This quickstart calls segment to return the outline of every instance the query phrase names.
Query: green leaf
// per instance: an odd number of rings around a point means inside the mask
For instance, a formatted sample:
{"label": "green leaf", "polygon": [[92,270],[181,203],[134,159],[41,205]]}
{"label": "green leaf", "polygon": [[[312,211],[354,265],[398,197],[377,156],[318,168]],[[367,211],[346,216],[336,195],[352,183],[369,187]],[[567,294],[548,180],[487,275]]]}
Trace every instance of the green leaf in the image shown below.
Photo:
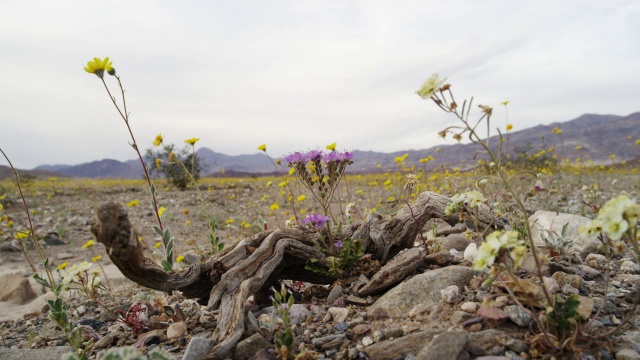
{"label": "green leaf", "polygon": [[154,225],[153,224],[152,228],[156,234],[157,234],[162,237],[164,237],[163,231],[158,226]]}
{"label": "green leaf", "polygon": [[167,271],[167,272],[171,271],[173,267],[171,263],[170,262],[166,260],[162,260],[161,265],[162,263],[163,270]]}
{"label": "green leaf", "polygon": [[219,243],[218,246],[218,251],[221,252],[224,248],[224,243]]}
{"label": "green leaf", "polygon": [[150,192],[152,196],[156,194],[156,188],[154,184],[151,184],[150,191]]}

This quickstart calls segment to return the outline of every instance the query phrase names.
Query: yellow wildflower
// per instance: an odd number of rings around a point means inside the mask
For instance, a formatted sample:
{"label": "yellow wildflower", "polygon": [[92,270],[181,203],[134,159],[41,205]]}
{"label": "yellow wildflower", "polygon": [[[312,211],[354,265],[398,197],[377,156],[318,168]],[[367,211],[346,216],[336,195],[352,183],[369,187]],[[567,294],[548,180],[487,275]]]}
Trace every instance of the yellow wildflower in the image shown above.
{"label": "yellow wildflower", "polygon": [[179,255],[176,259],[177,264],[178,263],[181,263],[184,259],[185,257],[183,255]]}
{"label": "yellow wildflower", "polygon": [[157,147],[158,146],[160,146],[163,142],[163,137],[161,133],[159,133],[156,137],[154,141],[153,140],[153,145]]}
{"label": "yellow wildflower", "polygon": [[189,144],[193,146],[196,145],[194,144],[200,140],[200,138],[191,138],[186,140],[185,139],[185,143]]}
{"label": "yellow wildflower", "polygon": [[156,167],[158,169],[160,168],[162,163],[162,159],[161,158],[157,158],[155,161]]}
{"label": "yellow wildflower", "polygon": [[158,209],[158,214],[161,218],[166,209],[164,206],[161,206],[159,210]]}
{"label": "yellow wildflower", "polygon": [[582,146],[580,145],[578,145],[574,148],[577,150],[581,150],[582,148]]}
{"label": "yellow wildflower", "polygon": [[257,149],[258,150],[265,152],[266,152],[266,144],[262,144],[258,146]]}
{"label": "yellow wildflower", "polygon": [[306,196],[305,195],[301,195],[297,197],[297,201],[300,202],[305,200]]}
{"label": "yellow wildflower", "polygon": [[278,203],[274,203],[270,205],[270,210],[273,211],[278,210],[279,208],[279,207]]}
{"label": "yellow wildflower", "polygon": [[326,148],[328,150],[335,151],[336,149],[336,145],[337,145],[335,141],[334,143],[327,145]]}
{"label": "yellow wildflower", "polygon": [[513,124],[507,124],[506,130],[509,131],[511,131],[513,128]]}
{"label": "yellow wildflower", "polygon": [[134,200],[132,201],[128,203],[127,202],[127,207],[134,207],[138,205],[139,205],[140,201],[138,200]]}
{"label": "yellow wildflower", "polygon": [[59,265],[57,267],[58,270],[62,270],[64,269],[68,266],[68,262],[64,262]]}
{"label": "yellow wildflower", "polygon": [[92,261],[95,262],[97,262],[103,257],[99,255],[97,256],[92,257]]}
{"label": "yellow wildflower", "polygon": [[161,248],[159,247],[163,244],[161,242],[157,242],[154,246],[154,248]]}
{"label": "yellow wildflower", "polygon": [[507,106],[509,102],[508,99],[507,101],[503,101],[501,104],[505,106]]}
{"label": "yellow wildflower", "polygon": [[95,241],[93,239],[88,241],[82,246],[82,249],[85,249],[90,247],[94,245]]}
{"label": "yellow wildflower", "polygon": [[30,233],[27,229],[27,231],[19,232],[16,233],[16,237],[18,240],[22,240],[29,236],[29,232]]}
{"label": "yellow wildflower", "polygon": [[234,221],[234,219],[228,219],[227,221],[226,219],[226,224],[232,224]]}
{"label": "yellow wildflower", "polygon": [[94,74],[102,79],[105,71],[109,72],[113,71],[112,63],[109,61],[109,57],[105,57],[103,60],[94,56],[93,60],[89,61],[84,68],[86,72]]}

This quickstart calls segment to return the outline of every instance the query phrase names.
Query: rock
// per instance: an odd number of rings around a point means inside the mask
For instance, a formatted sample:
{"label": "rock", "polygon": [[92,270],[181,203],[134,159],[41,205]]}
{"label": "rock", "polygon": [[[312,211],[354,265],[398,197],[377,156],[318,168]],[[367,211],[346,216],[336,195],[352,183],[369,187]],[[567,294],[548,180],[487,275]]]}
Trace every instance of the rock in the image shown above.
{"label": "rock", "polygon": [[432,307],[440,302],[441,298],[440,291],[451,285],[455,285],[462,287],[468,284],[469,280],[473,277],[474,273],[470,268],[461,266],[451,266],[430,271],[415,276],[401,283],[386,293],[367,309],[368,313],[372,314],[379,309],[384,309],[389,316],[396,317],[405,317],[417,304],[425,304]]}
{"label": "rock", "polygon": [[578,313],[583,320],[588,320],[591,316],[593,310],[595,306],[595,301],[592,297],[578,296],[578,299],[580,302],[579,306],[577,310]]}
{"label": "rock", "polygon": [[342,286],[338,285],[334,287],[333,287],[327,297],[327,304],[332,305],[333,305],[336,300],[343,295],[343,291]]}
{"label": "rock", "polygon": [[54,246],[65,245],[65,244],[60,238],[59,234],[56,232],[50,232],[45,235],[44,240],[47,245]]}
{"label": "rock", "polygon": [[477,310],[477,315],[480,316],[486,320],[496,323],[501,323],[505,321],[509,318],[508,314],[499,308],[492,306],[481,304],[478,311]]}
{"label": "rock", "polygon": [[369,359],[384,360],[391,360],[400,358],[404,358],[408,355],[417,355],[425,345],[427,343],[431,341],[437,334],[442,333],[442,330],[426,330],[420,332],[409,334],[396,339],[384,341],[368,346],[364,350]]}
{"label": "rock", "polygon": [[0,347],[0,359],[7,360],[30,360],[53,359],[60,359],[65,353],[73,352],[73,348],[68,346],[58,346],[42,349],[9,349]]}
{"label": "rock", "polygon": [[631,349],[623,349],[619,351],[617,351],[615,356],[616,360],[640,360],[640,354],[637,352]]}
{"label": "rock", "polygon": [[358,305],[363,306],[365,306],[369,305],[368,301],[359,297],[357,297],[353,295],[349,295],[346,299],[347,302]]}
{"label": "rock", "polygon": [[56,259],[61,260],[65,260],[74,258],[74,254],[73,253],[65,252],[61,252],[56,255]]}
{"label": "rock", "polygon": [[583,256],[597,251],[598,247],[601,243],[596,236],[584,236],[579,232],[580,228],[592,220],[578,215],[541,210],[537,211],[533,215],[529,217],[529,224],[531,229],[533,242],[539,247],[547,247],[543,238],[552,239],[553,237],[560,238],[563,226],[568,223],[566,237],[574,241],[565,250],[570,254],[577,254]]}
{"label": "rock", "polygon": [[187,332],[187,324],[181,321],[171,324],[167,330],[167,338],[170,339],[175,339],[185,335]]}
{"label": "rock", "polygon": [[620,266],[620,271],[624,273],[636,274],[636,273],[640,272],[640,266],[633,262],[628,260],[625,261],[624,260]]}
{"label": "rock", "polygon": [[583,280],[579,275],[573,274],[568,274],[562,271],[558,271],[553,273],[552,277],[563,287],[566,285],[571,285],[573,288],[578,289],[582,286]]}
{"label": "rock", "polygon": [[361,335],[366,333],[372,328],[368,325],[362,324],[358,325],[356,325],[352,330],[353,334],[357,335]]}
{"label": "rock", "polygon": [[460,308],[464,311],[470,313],[474,314],[477,310],[477,303],[469,301],[462,304]]}
{"label": "rock", "polygon": [[236,346],[234,352],[234,359],[242,360],[246,360],[250,358],[263,349],[273,348],[273,344],[265,339],[263,336],[257,333],[239,342]]}
{"label": "rock", "polygon": [[349,313],[349,310],[345,308],[334,307],[330,307],[326,315],[323,320],[325,322],[331,321],[338,322],[342,322],[346,321],[346,319]]}
{"label": "rock", "polygon": [[[528,251],[524,258],[522,263],[520,267],[521,269],[534,274],[538,274],[539,272],[534,259],[532,251]],[[549,264],[541,264],[541,274],[547,277],[550,273]],[[540,253],[548,253],[548,250],[539,247],[538,253],[540,257]]]}
{"label": "rock", "polygon": [[[276,356],[274,353],[274,349],[262,349],[248,360],[276,360]],[[186,357],[182,360],[187,360]]]}
{"label": "rock", "polygon": [[521,327],[528,327],[532,320],[529,314],[523,309],[518,305],[505,306],[504,310],[508,315],[510,320],[516,324]]}
{"label": "rock", "polygon": [[111,346],[114,341],[114,337],[110,334],[107,334],[96,342],[95,342],[94,346],[96,349],[100,349],[105,348]]}
{"label": "rock", "polygon": [[450,304],[454,304],[458,302],[462,297],[460,293],[460,291],[457,285],[452,285],[440,291],[441,297],[443,301]]}
{"label": "rock", "polygon": [[374,342],[379,342],[385,339],[385,333],[381,330],[375,330],[372,335]]}
{"label": "rock", "polygon": [[463,311],[455,311],[450,317],[449,319],[452,324],[460,324],[468,320],[473,317],[473,315],[467,312]]}
{"label": "rock", "polygon": [[415,306],[409,311],[408,317],[412,318],[418,316],[431,311],[432,307],[426,304],[419,304]]}
{"label": "rock", "polygon": [[0,276],[0,284],[3,284],[0,288],[0,301],[5,301],[17,304],[24,304],[30,300],[36,298],[36,295],[32,288],[28,279],[20,275],[14,274],[7,274]]}
{"label": "rock", "polygon": [[108,325],[104,322],[96,319],[92,319],[89,318],[85,319],[81,319],[75,322],[74,321],[74,325],[87,325],[91,327],[94,331],[98,332],[103,327],[107,326]]}
{"label": "rock", "polygon": [[465,248],[464,253],[464,260],[471,261],[473,261],[476,257],[478,253],[477,245],[475,243],[471,243]]}
{"label": "rock", "polygon": [[589,266],[595,269],[601,270],[605,270],[607,266],[607,262],[608,262],[607,258],[603,255],[595,253],[591,253],[586,256],[585,261]]}
{"label": "rock", "polygon": [[440,246],[442,250],[448,251],[452,249],[459,251],[464,251],[472,241],[467,239],[463,234],[451,234],[443,238],[439,238],[440,242]]}
{"label": "rock", "polygon": [[558,293],[561,289],[561,287],[558,282],[554,278],[550,277],[543,277],[544,284],[547,290],[550,294],[554,294]]}
{"label": "rock", "polygon": [[568,284],[562,288],[562,294],[569,296],[572,295],[577,295],[579,294],[579,290]]}
{"label": "rock", "polygon": [[91,326],[87,325],[79,325],[75,327],[81,331],[82,337],[86,340],[93,340],[94,342],[100,339],[100,336]]}
{"label": "rock", "polygon": [[602,272],[599,271],[587,265],[581,264],[580,264],[576,267],[582,272],[582,276],[584,280],[588,280],[588,281],[597,279],[602,277],[603,276]]}
{"label": "rock", "polygon": [[501,339],[501,341],[503,345],[517,353],[528,352],[529,348],[529,347],[526,342],[522,340],[509,337],[508,337]]}
{"label": "rock", "polygon": [[362,341],[363,346],[365,346],[366,347],[371,345],[374,344],[374,340],[371,337],[367,336],[363,338]]}
{"label": "rock", "polygon": [[306,321],[307,317],[311,315],[311,311],[307,307],[305,304],[293,304],[289,309],[289,317],[292,323],[290,324],[299,325]]}
{"label": "rock", "polygon": [[418,360],[431,360],[456,359],[463,352],[468,343],[468,336],[466,332],[456,331],[454,332],[445,332],[434,337],[431,342],[420,351],[416,358]]}
{"label": "rock", "polygon": [[183,360],[195,360],[207,358],[209,353],[217,343],[207,338],[197,337],[193,337],[189,343],[184,353]]}
{"label": "rock", "polygon": [[435,253],[427,255],[424,259],[423,264],[424,266],[433,265],[442,266],[446,266],[453,261],[455,257],[451,254],[444,251],[440,251]]}
{"label": "rock", "polygon": [[313,339],[312,341],[312,345],[317,348],[323,350],[328,350],[334,348],[339,348],[342,344],[347,338],[344,333],[338,333],[340,334],[335,334]]}
{"label": "rock", "polygon": [[496,338],[501,338],[505,337],[505,332],[493,329],[488,329],[490,330],[486,330],[468,334],[469,338],[468,349],[471,352],[475,354],[483,353],[491,353],[491,349],[493,349],[496,345]]}

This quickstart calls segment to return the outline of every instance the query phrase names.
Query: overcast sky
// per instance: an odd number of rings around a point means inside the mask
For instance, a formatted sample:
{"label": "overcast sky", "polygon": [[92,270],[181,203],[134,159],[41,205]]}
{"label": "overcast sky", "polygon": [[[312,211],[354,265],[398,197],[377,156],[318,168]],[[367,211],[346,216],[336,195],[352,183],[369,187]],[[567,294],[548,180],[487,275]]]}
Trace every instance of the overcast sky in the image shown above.
{"label": "overcast sky", "polygon": [[[118,115],[98,78],[82,70],[90,58],[109,56],[125,86],[133,131],[142,150],[149,147],[159,131],[167,141],[182,145],[185,138],[200,137],[198,144],[229,155],[257,153],[256,147],[264,142],[274,158],[292,151],[320,147],[336,141],[339,149],[391,151],[428,148],[445,142],[436,133],[447,125],[456,124],[455,119],[413,94],[433,72],[448,78],[458,99],[475,95],[476,102],[496,107],[494,121],[497,126],[506,124],[501,101],[509,100],[509,119],[515,130],[575,118],[585,113],[626,115],[640,110],[640,1],[557,1],[430,1],[304,1],[22,1],[3,0],[0,4],[0,145],[18,168],[31,168],[43,164],[77,164],[105,158],[124,160],[136,158],[124,122]],[[117,85],[110,76],[107,84],[117,93]]]}

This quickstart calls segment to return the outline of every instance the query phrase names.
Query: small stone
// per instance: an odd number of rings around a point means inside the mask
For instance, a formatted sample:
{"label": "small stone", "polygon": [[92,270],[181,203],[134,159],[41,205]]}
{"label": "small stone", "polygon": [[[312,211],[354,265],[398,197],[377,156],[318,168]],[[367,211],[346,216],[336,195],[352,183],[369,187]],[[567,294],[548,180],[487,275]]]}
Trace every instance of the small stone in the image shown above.
{"label": "small stone", "polygon": [[61,252],[56,255],[56,259],[60,260],[64,260],[71,259],[75,256],[73,255],[75,254],[66,252]]}
{"label": "small stone", "polygon": [[185,351],[183,359],[188,360],[207,358],[209,353],[217,343],[207,338],[199,337],[192,337]]}
{"label": "small stone", "polygon": [[307,317],[311,315],[311,311],[307,307],[305,304],[293,304],[289,309],[289,317],[292,324],[299,325],[303,323],[307,318]]}
{"label": "small stone", "polygon": [[550,294],[554,294],[558,293],[561,289],[560,285],[558,283],[555,278],[549,277],[543,277],[544,284],[547,290]]}
{"label": "small stone", "polygon": [[273,344],[265,339],[261,334],[257,333],[239,342],[236,346],[234,352],[234,359],[243,360],[247,360],[253,356],[262,349],[271,348],[273,347]]}
{"label": "small stone", "polygon": [[561,286],[570,285],[578,290],[581,286],[584,280],[579,275],[573,274],[568,274],[561,271],[556,271],[552,276]]}
{"label": "small stone", "polygon": [[16,304],[23,304],[34,298],[37,296],[30,285],[29,279],[17,274],[6,274],[1,276],[0,277],[0,284],[3,284],[0,288],[0,301],[5,301],[12,302]]}
{"label": "small stone", "polygon": [[593,310],[595,306],[595,301],[592,297],[578,296],[578,300],[580,301],[577,311],[580,316],[583,320],[588,320],[591,316]]}
{"label": "small stone", "polygon": [[167,330],[167,338],[171,339],[175,339],[184,336],[187,332],[187,327],[186,323],[182,322],[178,322],[171,324]]}
{"label": "small stone", "polygon": [[335,325],[335,329],[338,331],[345,331],[349,328],[349,324],[346,322],[341,322]]}
{"label": "small stone", "polygon": [[334,287],[333,287],[327,297],[327,304],[333,305],[335,301],[343,295],[343,291],[342,286],[338,285]]}
{"label": "small stone", "polygon": [[323,320],[325,322],[331,321],[331,320],[335,322],[342,322],[346,321],[346,319],[349,313],[349,310],[345,308],[334,307],[330,307],[326,315]]}
{"label": "small stone", "polygon": [[604,255],[593,253],[591,253],[586,256],[585,260],[588,265],[593,268],[602,270],[606,268],[608,260],[607,259]]}
{"label": "small stone", "polygon": [[388,339],[394,338],[398,338],[400,337],[404,334],[404,330],[401,328],[391,328],[385,332],[387,340]]}
{"label": "small stone", "polygon": [[640,354],[639,354],[635,351],[631,349],[623,349],[617,352],[616,353],[616,360],[640,360]]}
{"label": "small stone", "polygon": [[384,339],[385,339],[385,333],[381,330],[375,330],[372,335],[375,342],[379,342]]}
{"label": "small stone", "polygon": [[413,307],[408,314],[410,318],[413,318],[417,316],[431,311],[431,306],[430,306],[426,304],[422,303]]}
{"label": "small stone", "polygon": [[599,271],[589,266],[583,264],[579,264],[580,265],[577,265],[578,269],[583,273],[584,277],[585,280],[590,281],[599,278],[603,276],[602,272]]}
{"label": "small stone", "polygon": [[346,339],[346,336],[343,332],[339,334],[330,335],[319,338],[312,339],[312,345],[315,347],[325,351],[334,348],[339,348]]}
{"label": "small stone", "polygon": [[355,335],[361,335],[366,333],[372,328],[368,325],[362,324],[354,327],[352,331]]}
{"label": "small stone", "polygon": [[443,301],[450,304],[454,304],[458,302],[461,298],[460,291],[457,285],[452,285],[440,291],[440,294]]}
{"label": "small stone", "polygon": [[477,310],[477,303],[473,302],[466,302],[461,305],[461,310],[462,310],[469,313],[475,313]]}
{"label": "small stone", "polygon": [[[97,332],[104,327],[108,325],[104,322],[99,320],[93,319],[82,319],[75,322],[74,325],[86,325],[90,326],[93,330]],[[112,332],[114,331],[109,331]]]}
{"label": "small stone", "polygon": [[152,345],[156,345],[161,343],[163,341],[162,340],[158,335],[152,334],[154,335],[146,336],[144,339],[142,343],[142,344],[144,347],[148,347]]}
{"label": "small stone", "polygon": [[95,342],[94,346],[96,349],[100,349],[105,348],[111,346],[114,341],[114,337],[110,334],[107,334],[96,342]]}
{"label": "small stone", "polygon": [[76,309],[76,312],[77,316],[81,316],[85,314],[86,312],[86,306],[82,305]]}
{"label": "small stone", "polygon": [[353,295],[349,295],[346,299],[347,302],[358,305],[365,306],[369,305],[368,301],[359,297],[357,297]]}
{"label": "small stone", "polygon": [[578,295],[580,291],[569,284],[567,284],[563,286],[562,290],[562,294],[569,296],[572,295]]}
{"label": "small stone", "polygon": [[362,338],[362,344],[366,347],[371,345],[375,342],[374,341],[371,337],[365,336],[367,337]]}
{"label": "small stone", "polygon": [[473,315],[467,312],[463,311],[455,311],[451,316],[449,319],[452,324],[459,324],[464,322],[468,320],[473,317]]}
{"label": "small stone", "polygon": [[624,273],[636,274],[636,273],[640,272],[640,266],[633,262],[628,260],[625,261],[624,260],[620,266],[620,271]]}
{"label": "small stone", "polygon": [[486,320],[498,323],[502,323],[509,318],[509,315],[499,308],[493,306],[489,306],[481,304],[477,314]]}
{"label": "small stone", "polygon": [[421,360],[431,360],[456,359],[463,352],[469,341],[468,335],[466,332],[459,331],[455,332],[445,332],[434,337],[430,344],[424,347],[417,356],[416,359]]}
{"label": "small stone", "polygon": [[470,243],[464,251],[464,260],[469,261],[473,261],[476,257],[478,253],[477,245],[474,243]]}
{"label": "small stone", "polygon": [[439,238],[440,242],[440,246],[442,250],[448,251],[452,249],[459,251],[464,251],[472,241],[467,239],[463,234],[450,234],[443,238]]}
{"label": "small stone", "polygon": [[510,299],[508,296],[506,296],[502,295],[504,296],[499,296],[495,299],[494,306],[502,308],[503,307],[509,303]]}
{"label": "small stone", "polygon": [[505,306],[504,311],[509,315],[509,319],[516,324],[521,327],[528,327],[531,322],[531,318],[529,314],[523,309],[518,305]]}
{"label": "small stone", "polygon": [[521,340],[509,337],[507,337],[501,340],[501,341],[503,345],[517,353],[528,352],[529,348],[526,342]]}

